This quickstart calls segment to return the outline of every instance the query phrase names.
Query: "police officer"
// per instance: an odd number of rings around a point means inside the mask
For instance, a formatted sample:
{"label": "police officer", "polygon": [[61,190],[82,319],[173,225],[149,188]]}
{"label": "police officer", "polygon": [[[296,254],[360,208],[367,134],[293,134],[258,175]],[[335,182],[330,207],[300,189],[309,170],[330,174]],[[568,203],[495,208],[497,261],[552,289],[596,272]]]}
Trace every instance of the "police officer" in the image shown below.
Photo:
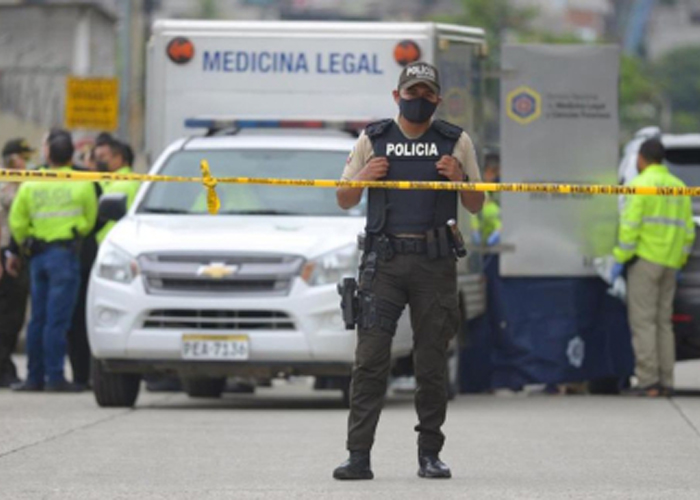
{"label": "police officer", "polygon": [[[128,174],[132,173],[132,167],[130,163],[133,159],[133,154],[131,148],[115,139],[109,138],[96,145],[95,152],[96,166],[99,171],[120,174]],[[103,194],[116,193],[124,193],[127,197],[127,207],[130,207],[134,200],[140,186],[139,181],[109,180],[101,183]],[[105,224],[97,233],[97,242],[101,244],[115,224],[115,222],[111,221]]]}
{"label": "police officer", "polygon": [[[16,346],[19,334],[24,324],[29,290],[29,280],[26,272],[21,272],[14,276],[4,270],[7,253],[17,252],[16,243],[12,240],[8,224],[8,220],[10,209],[19,187],[19,183],[14,182],[0,183],[0,249],[1,253],[0,280],[0,388],[7,387],[19,382],[15,365],[12,361],[11,356]],[[8,141],[4,146],[2,152],[2,166],[7,169],[18,170],[26,170],[29,161],[34,152],[25,139],[19,138]]]}
{"label": "police officer", "polygon": [[[32,311],[27,333],[28,377],[24,383],[12,387],[19,391],[32,391],[73,392],[78,388],[64,379],[64,361],[66,350],[66,334],[70,324],[77,297],[80,281],[80,268],[78,257],[81,238],[90,232],[94,225],[97,213],[97,203],[93,186],[88,182],[36,182],[28,181],[20,187],[10,212],[9,223],[13,236],[29,255],[30,261],[31,299]],[[70,173],[74,150],[70,135],[61,132],[50,139],[48,146],[49,170]],[[8,268],[16,270],[19,264],[17,255],[8,258]]]}
{"label": "police officer", "polygon": [[[637,395],[654,397],[671,393],[673,386],[675,355],[675,340],[672,323],[673,305],[678,271],[686,262],[692,250],[695,234],[691,200],[687,197],[643,196],[628,196],[620,219],[619,240],[613,254],[618,262],[612,273],[612,282],[623,272],[623,264],[627,267],[628,315],[632,333],[632,341],[636,359],[635,370],[639,385],[630,392]],[[631,186],[680,187],[686,186],[682,181],[670,173],[663,163],[665,152],[663,145],[658,139],[650,139],[642,143],[636,166],[640,174],[631,182]]]}
{"label": "police officer", "polygon": [[[91,354],[87,334],[86,315],[87,293],[90,274],[98,251],[96,235],[105,223],[98,221],[89,234],[82,238],[79,258],[81,274],[79,292],[70,327],[67,333],[67,352],[71,365],[74,385],[78,388],[89,388]],[[100,134],[94,144],[85,144],[82,153],[78,155],[80,164],[74,164],[73,169],[80,172],[90,172],[96,170],[95,159],[95,153],[96,145],[111,139],[110,135]],[[96,201],[102,194],[102,188],[100,182],[92,182]],[[68,134],[68,131],[56,131],[54,133],[62,132]]]}
{"label": "police officer", "polygon": [[[368,208],[364,251],[360,270],[358,336],[352,380],[347,446],[349,459],[333,471],[335,479],[371,479],[370,454],[387,384],[392,338],[405,305],[409,304],[414,340],[414,363],[417,386],[415,400],[419,423],[415,428],[418,433],[419,477],[449,478],[452,472],[438,457],[445,439],[441,430],[446,414],[447,392],[447,351],[450,340],[457,332],[460,321],[456,285],[456,265],[446,222],[457,217],[458,199],[471,213],[479,212],[485,198],[481,193],[419,190],[408,191],[369,189]],[[360,136],[344,170],[342,180],[403,180],[457,182],[480,180],[474,148],[467,134],[458,127],[432,117],[441,101],[438,71],[432,65],[418,62],[407,65],[402,72],[393,97],[400,110],[399,117],[370,124]],[[359,204],[363,189],[341,188],[337,193],[339,207],[347,209]]]}
{"label": "police officer", "polygon": [[[501,222],[499,193],[487,193],[484,205],[480,215],[472,215],[471,219],[472,239],[474,243],[479,245],[484,244],[488,246],[496,245],[500,242]],[[500,156],[496,153],[488,153],[484,160],[485,164],[484,168],[483,181],[486,183],[500,183]]]}

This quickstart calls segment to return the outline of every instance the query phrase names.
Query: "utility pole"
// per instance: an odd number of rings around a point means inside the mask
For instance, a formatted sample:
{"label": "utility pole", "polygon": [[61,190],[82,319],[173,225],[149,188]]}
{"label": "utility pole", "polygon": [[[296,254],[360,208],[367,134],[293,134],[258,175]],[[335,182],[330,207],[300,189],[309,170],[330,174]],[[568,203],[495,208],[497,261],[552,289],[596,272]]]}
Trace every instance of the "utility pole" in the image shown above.
{"label": "utility pole", "polygon": [[119,42],[120,50],[119,93],[120,100],[119,105],[119,136],[124,139],[129,137],[130,110],[131,82],[131,60],[132,56],[131,45],[132,5],[132,0],[123,0],[119,2],[120,8],[120,23]]}

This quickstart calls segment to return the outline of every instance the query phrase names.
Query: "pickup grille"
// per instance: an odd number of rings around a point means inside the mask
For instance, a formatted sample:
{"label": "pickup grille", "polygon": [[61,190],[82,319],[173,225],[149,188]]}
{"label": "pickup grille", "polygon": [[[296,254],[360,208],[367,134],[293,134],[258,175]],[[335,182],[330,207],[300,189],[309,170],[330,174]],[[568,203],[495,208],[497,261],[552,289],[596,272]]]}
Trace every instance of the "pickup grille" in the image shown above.
{"label": "pickup grille", "polygon": [[154,295],[207,295],[280,296],[287,295],[290,291],[294,277],[299,275],[304,262],[302,257],[292,255],[276,254],[267,255],[163,253],[164,254],[146,254],[139,257],[139,262],[146,291]]}
{"label": "pickup grille", "polygon": [[288,290],[289,286],[289,280],[238,280],[234,281],[230,280],[224,281],[211,280],[191,279],[152,278],[148,278],[148,287],[152,290],[156,289],[166,291],[189,292],[240,293],[250,293],[273,292],[279,291],[284,292]]}
{"label": "pickup grille", "polygon": [[241,330],[245,331],[256,330],[294,330],[295,326],[293,321],[287,313],[276,311],[238,310],[196,310],[171,309],[167,310],[154,310],[150,312],[144,322],[143,327],[147,329],[163,328],[201,330],[227,330],[232,331]]}

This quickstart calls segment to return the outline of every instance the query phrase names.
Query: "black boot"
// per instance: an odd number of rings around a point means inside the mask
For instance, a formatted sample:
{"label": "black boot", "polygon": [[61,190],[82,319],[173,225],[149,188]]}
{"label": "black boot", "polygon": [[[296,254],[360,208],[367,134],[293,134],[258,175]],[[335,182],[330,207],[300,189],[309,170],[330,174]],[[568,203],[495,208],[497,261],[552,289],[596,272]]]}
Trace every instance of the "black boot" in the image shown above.
{"label": "black boot", "polygon": [[29,381],[24,381],[26,382],[22,382],[15,384],[11,385],[11,389],[16,392],[40,392],[44,390],[43,384],[34,383]]}
{"label": "black boot", "polygon": [[418,476],[424,478],[451,478],[451,472],[448,466],[438,458],[438,452],[419,451],[419,465]]}
{"label": "black boot", "polygon": [[340,480],[366,480],[373,479],[374,477],[370,467],[370,451],[351,451],[348,459],[333,471],[333,478]]}

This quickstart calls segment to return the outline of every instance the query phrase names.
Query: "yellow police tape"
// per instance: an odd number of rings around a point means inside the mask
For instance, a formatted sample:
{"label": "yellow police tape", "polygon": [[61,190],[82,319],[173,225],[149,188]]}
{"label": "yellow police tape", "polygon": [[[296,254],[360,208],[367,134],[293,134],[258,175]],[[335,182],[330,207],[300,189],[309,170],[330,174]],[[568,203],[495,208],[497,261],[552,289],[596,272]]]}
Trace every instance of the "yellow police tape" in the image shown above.
{"label": "yellow police tape", "polygon": [[465,183],[401,181],[352,181],[260,178],[242,177],[213,177],[206,159],[201,161],[202,177],[195,177],[143,174],[121,174],[97,172],[44,170],[28,171],[0,169],[0,181],[11,182],[20,182],[28,180],[41,181],[118,181],[202,183],[207,191],[207,207],[210,214],[217,214],[220,208],[220,201],[215,189],[218,184],[252,184],[293,187],[337,188],[341,187],[358,188],[381,188],[405,190],[437,190],[487,192],[543,193],[548,194],[621,195],[682,196],[700,197],[700,187],[673,187],[590,185],[546,183]]}

